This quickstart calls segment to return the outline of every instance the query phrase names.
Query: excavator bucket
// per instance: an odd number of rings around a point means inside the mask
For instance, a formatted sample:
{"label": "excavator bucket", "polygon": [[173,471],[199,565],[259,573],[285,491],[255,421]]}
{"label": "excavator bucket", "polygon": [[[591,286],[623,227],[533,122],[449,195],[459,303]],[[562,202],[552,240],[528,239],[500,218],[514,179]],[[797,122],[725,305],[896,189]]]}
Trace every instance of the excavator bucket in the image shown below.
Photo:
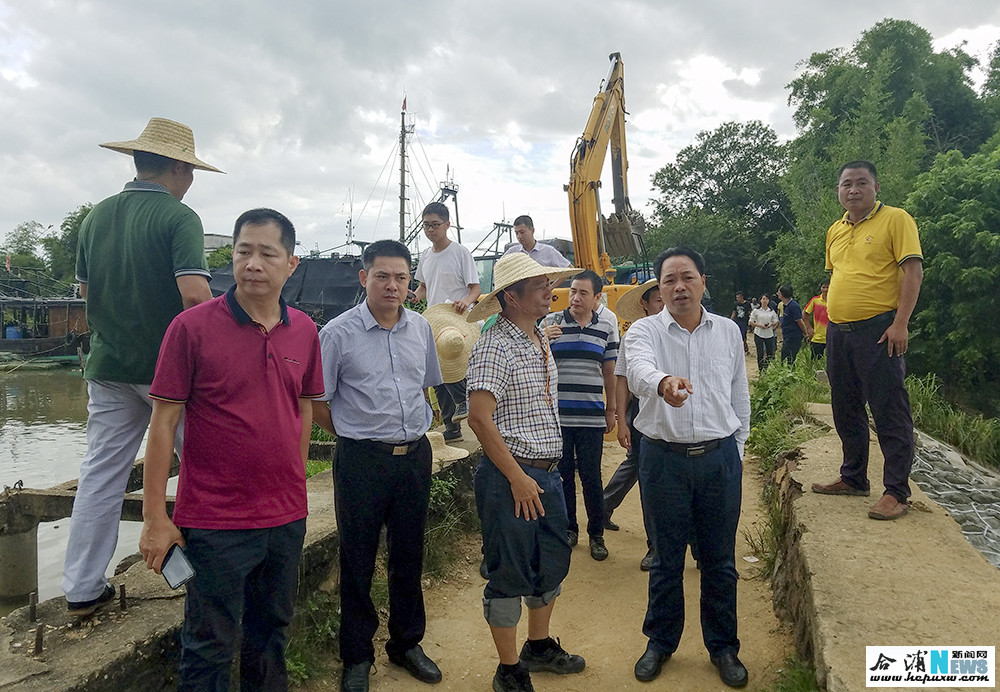
{"label": "excavator bucket", "polygon": [[627,215],[620,215],[614,212],[605,221],[604,227],[605,237],[605,245],[607,253],[610,257],[634,257],[641,254],[641,245],[640,240],[644,234],[644,227],[641,223],[634,225]]}

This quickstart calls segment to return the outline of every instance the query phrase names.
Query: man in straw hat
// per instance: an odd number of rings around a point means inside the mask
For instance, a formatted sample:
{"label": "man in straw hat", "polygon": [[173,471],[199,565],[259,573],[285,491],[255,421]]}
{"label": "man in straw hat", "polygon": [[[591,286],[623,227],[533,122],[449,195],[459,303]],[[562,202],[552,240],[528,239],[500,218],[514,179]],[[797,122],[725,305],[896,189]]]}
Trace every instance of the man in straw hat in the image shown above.
{"label": "man in straw hat", "polygon": [[[627,357],[625,353],[625,344],[630,332],[626,332],[622,339],[622,343],[615,366],[616,386],[616,411],[618,415],[617,435],[620,445],[627,450],[626,457],[609,481],[603,492],[605,510],[604,517],[604,528],[617,532],[620,527],[612,521],[612,515],[638,480],[638,453],[641,434],[634,428],[634,420],[639,408],[638,401],[629,390],[627,379]],[[663,307],[657,279],[651,279],[632,288],[621,296],[615,306],[619,317],[627,323],[633,323],[646,316],[659,314]],[[653,556],[649,543],[647,530],[647,552],[640,562],[640,567],[644,572],[650,569]]]}
{"label": "man in straw hat", "polygon": [[747,671],[737,656],[740,644],[737,634],[735,543],[741,503],[742,454],[749,432],[750,401],[741,334],[733,320],[709,313],[700,302],[705,289],[705,266],[703,256],[687,247],[675,247],[660,253],[654,265],[665,307],[659,315],[639,320],[630,327],[626,353],[629,385],[642,400],[634,425],[642,434],[639,462],[640,488],[655,556],[650,572],[648,608],[642,632],[648,637],[647,649],[634,666],[635,677],[643,682],[655,679],[680,642],[684,621],[683,572],[690,530],[693,526],[699,547],[701,578],[701,626],[704,642],[724,684],[737,688],[747,684]]}
{"label": "man in straw hat", "polygon": [[[529,671],[547,671],[564,674],[581,672],[586,664],[582,657],[569,654],[548,633],[553,606],[569,567],[571,549],[567,537],[568,519],[558,467],[563,448],[559,422],[556,365],[542,330],[535,325],[550,309],[552,284],[579,271],[542,266],[522,252],[498,259],[494,269],[495,287],[467,316],[470,322],[501,312],[497,322],[482,335],[474,347],[467,374],[470,410],[469,422],[485,453],[475,473],[475,491],[482,528],[487,579],[483,600],[484,612],[500,659],[492,689],[501,692],[532,689]],[[518,656],[516,627],[520,619],[522,597],[529,610],[527,639]]]}
{"label": "man in straw hat", "polygon": [[106,571],[116,547],[122,503],[127,481],[151,416],[151,403],[147,397],[162,337],[171,320],[183,310],[210,299],[202,222],[196,213],[181,202],[192,183],[194,169],[222,172],[197,158],[191,128],[171,120],[152,118],[138,139],[99,145],[133,157],[137,175],[121,192],[97,204],[81,224],[76,271],[87,306],[87,320],[91,333],[91,350],[83,373],[88,382],[88,449],[80,470],[79,483],[73,508],[62,584],[70,614],[86,617],[112,598],[115,590],[106,579]]}
{"label": "man in straw hat", "polygon": [[386,527],[389,579],[389,638],[385,647],[390,661],[425,683],[440,682],[441,670],[421,649],[426,622],[421,583],[425,525],[431,488],[432,448],[426,436],[433,414],[425,396],[426,389],[442,382],[431,326],[421,315],[402,306],[409,287],[411,255],[405,246],[394,240],[379,240],[365,246],[360,281],[367,295],[363,302],[332,320],[319,332],[325,384],[324,400],[314,404],[314,420],[327,431],[338,436],[334,466],[336,519],[340,535],[340,576],[341,598],[340,655],[344,665],[340,688],[346,692],[366,692],[375,655],[373,639],[380,621],[370,594],[381,530]]}
{"label": "man in straw hat", "polygon": [[[449,302],[448,309],[462,316],[481,294],[480,280],[472,254],[465,246],[451,240],[448,236],[450,225],[448,207],[440,202],[432,202],[425,207],[422,214],[422,224],[425,235],[432,242],[432,247],[421,255],[414,277],[420,282],[415,294],[416,301],[426,298],[428,307]],[[445,428],[444,435],[447,442],[463,441],[461,421],[466,419],[468,414],[464,365],[459,379],[451,379],[446,374],[444,383],[434,388]]]}

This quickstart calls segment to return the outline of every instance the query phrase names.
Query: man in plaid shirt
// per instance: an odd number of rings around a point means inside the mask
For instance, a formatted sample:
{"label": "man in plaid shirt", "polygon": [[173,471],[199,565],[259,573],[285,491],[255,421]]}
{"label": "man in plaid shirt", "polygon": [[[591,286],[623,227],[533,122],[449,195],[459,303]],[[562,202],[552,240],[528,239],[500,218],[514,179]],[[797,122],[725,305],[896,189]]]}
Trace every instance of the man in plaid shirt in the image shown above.
{"label": "man in plaid shirt", "polygon": [[[546,671],[562,674],[582,672],[586,664],[582,657],[567,653],[549,634],[550,615],[569,567],[568,521],[558,466],[563,446],[558,411],[556,366],[545,336],[535,323],[549,312],[552,283],[576,272],[541,266],[522,252],[500,258],[495,267],[495,289],[468,314],[471,322],[501,311],[498,320],[480,338],[472,352],[467,377],[469,396],[469,422],[485,453],[475,475],[475,491],[483,533],[487,583],[484,592],[484,611],[500,660],[492,688],[498,691],[532,691],[529,671]],[[516,627],[520,618],[522,597],[529,610],[527,639],[518,656]]]}

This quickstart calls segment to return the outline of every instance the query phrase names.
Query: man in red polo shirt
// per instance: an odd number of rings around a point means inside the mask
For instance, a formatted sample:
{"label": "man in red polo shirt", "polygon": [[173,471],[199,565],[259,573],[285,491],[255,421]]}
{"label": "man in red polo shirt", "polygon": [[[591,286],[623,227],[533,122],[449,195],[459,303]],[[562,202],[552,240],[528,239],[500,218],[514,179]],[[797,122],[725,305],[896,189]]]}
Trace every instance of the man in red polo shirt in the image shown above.
{"label": "man in red polo shirt", "polygon": [[[227,689],[236,640],[241,640],[240,677],[243,689],[284,689],[288,686],[284,658],[307,515],[305,465],[311,429],[312,400],[324,394],[317,329],[309,316],[284,304],[280,290],[296,267],[294,227],[285,216],[270,209],[256,209],[243,213],[235,223],[233,266],[236,285],[224,295],[182,313],[170,324],[163,341],[150,394],[154,404],[145,459],[143,527],[139,545],[147,566],[159,572],[169,547],[181,544],[197,575],[187,584],[180,670],[180,689]],[[172,521],[165,510],[165,492],[175,433],[183,410],[185,423],[181,474]]]}

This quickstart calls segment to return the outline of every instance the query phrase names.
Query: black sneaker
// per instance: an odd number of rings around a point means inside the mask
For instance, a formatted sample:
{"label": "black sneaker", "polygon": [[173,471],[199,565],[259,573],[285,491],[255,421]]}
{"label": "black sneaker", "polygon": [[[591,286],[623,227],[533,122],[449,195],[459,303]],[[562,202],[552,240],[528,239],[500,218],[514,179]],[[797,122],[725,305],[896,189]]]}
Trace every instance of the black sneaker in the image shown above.
{"label": "black sneaker", "polygon": [[559,640],[550,637],[546,640],[548,645],[545,651],[540,654],[533,653],[529,642],[525,642],[519,656],[521,662],[530,672],[545,671],[560,674],[569,674],[582,672],[585,667],[585,661],[581,656],[569,654],[561,646]]}
{"label": "black sneaker", "polygon": [[67,610],[69,615],[80,617],[85,617],[91,615],[98,609],[113,599],[116,593],[115,587],[108,583],[105,587],[101,595],[94,599],[81,602],[71,602],[67,600]]}
{"label": "black sneaker", "polygon": [[502,670],[502,666],[498,666],[497,670],[492,682],[492,689],[496,692],[534,692],[534,690],[528,670],[519,664],[512,673],[507,673]]}
{"label": "black sneaker", "polygon": [[605,560],[609,555],[603,536],[595,536],[590,538],[589,542],[591,555],[594,560],[601,561]]}
{"label": "black sneaker", "polygon": [[458,405],[455,412],[452,417],[452,422],[457,423],[467,419],[469,414],[468,409],[468,405],[467,401],[464,401]]}
{"label": "black sneaker", "polygon": [[615,531],[620,531],[620,526],[612,521],[610,515],[605,517],[603,522],[603,526],[606,530]]}
{"label": "black sneaker", "polygon": [[456,429],[446,429],[443,434],[444,442],[462,442],[464,439],[462,431],[460,426],[456,426]]}
{"label": "black sneaker", "polygon": [[571,547],[575,547],[578,543],[578,532],[569,530],[571,531],[567,531],[567,535],[568,541]]}

